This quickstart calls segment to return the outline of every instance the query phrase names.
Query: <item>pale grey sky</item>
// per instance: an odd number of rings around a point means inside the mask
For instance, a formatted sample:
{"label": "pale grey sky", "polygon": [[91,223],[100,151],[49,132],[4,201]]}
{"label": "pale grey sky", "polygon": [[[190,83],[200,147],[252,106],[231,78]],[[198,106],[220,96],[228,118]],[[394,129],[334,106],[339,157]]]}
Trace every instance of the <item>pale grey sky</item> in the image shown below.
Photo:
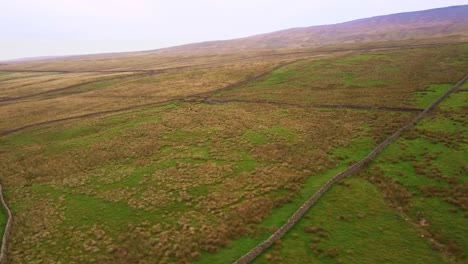
{"label": "pale grey sky", "polygon": [[468,0],[312,0],[231,0],[225,1],[207,0],[42,0],[0,0],[0,60],[38,56],[83,54],[109,52],[146,50],[201,41],[237,38],[295,27],[337,23],[371,16],[457,5],[468,4]]}

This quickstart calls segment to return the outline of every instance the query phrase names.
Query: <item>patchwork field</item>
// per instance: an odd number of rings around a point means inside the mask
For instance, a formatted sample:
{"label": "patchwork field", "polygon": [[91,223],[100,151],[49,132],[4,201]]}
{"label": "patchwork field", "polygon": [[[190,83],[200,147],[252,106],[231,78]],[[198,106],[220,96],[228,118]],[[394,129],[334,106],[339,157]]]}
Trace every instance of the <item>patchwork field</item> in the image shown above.
{"label": "patchwork field", "polygon": [[[435,45],[424,47],[286,53],[230,54],[179,59],[159,57],[158,65],[153,59],[107,61],[90,68],[67,61],[41,65],[33,63],[20,72],[19,65],[0,73],[0,176],[6,199],[14,215],[7,249],[8,261],[16,263],[232,263],[274,232],[311,196],[336,174],[367,155],[373,148],[408,122],[468,73],[468,44]],[[389,147],[364,170],[334,186],[283,239],[255,260],[260,263],[464,263],[468,251],[467,230],[467,100],[466,83],[417,126]]]}

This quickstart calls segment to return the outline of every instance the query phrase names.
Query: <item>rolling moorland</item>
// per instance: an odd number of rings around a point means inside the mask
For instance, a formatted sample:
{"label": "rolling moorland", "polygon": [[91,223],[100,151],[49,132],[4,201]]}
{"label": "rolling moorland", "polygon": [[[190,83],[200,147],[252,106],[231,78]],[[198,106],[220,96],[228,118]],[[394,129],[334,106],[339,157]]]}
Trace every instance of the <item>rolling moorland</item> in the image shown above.
{"label": "rolling moorland", "polygon": [[[287,30],[235,40],[200,43],[152,51],[63,57],[0,63],[0,180],[7,205],[0,216],[1,231],[5,233],[0,261],[11,263],[234,263],[371,263],[465,263],[468,259],[468,144],[467,140],[468,88],[468,5],[357,20],[342,24]],[[304,204],[318,194],[322,195],[309,210],[303,211],[281,238],[274,235]],[[387,141],[388,145],[371,160],[361,163],[374,149]],[[338,173],[357,167],[345,179],[333,180]],[[256,248],[273,236],[272,245],[257,252]]]}

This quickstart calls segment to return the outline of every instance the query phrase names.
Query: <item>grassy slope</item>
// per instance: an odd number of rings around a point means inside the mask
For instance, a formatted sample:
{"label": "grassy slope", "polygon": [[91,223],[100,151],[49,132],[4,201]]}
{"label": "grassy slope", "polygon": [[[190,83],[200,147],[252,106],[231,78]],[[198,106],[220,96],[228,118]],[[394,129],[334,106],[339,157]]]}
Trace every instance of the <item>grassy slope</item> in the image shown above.
{"label": "grassy slope", "polygon": [[440,256],[431,250],[429,246],[403,217],[394,211],[386,204],[382,194],[373,186],[362,179],[354,178],[343,181],[343,185],[338,185],[332,188],[323,198],[290,232],[279,244],[258,259],[255,263],[377,263],[434,263],[441,262]]}
{"label": "grassy slope", "polygon": [[[415,222],[425,220],[429,223],[425,227],[431,234],[433,238],[439,241],[446,246],[443,250],[451,256],[460,259],[465,259],[468,251],[468,241],[465,236],[468,232],[466,213],[467,206],[465,197],[467,189],[466,168],[467,164],[466,159],[468,152],[466,115],[468,108],[468,98],[466,93],[459,92],[452,95],[446,101],[441,104],[440,109],[427,118],[416,129],[415,134],[409,134],[395,145],[393,150],[389,149],[387,154],[379,161],[382,163],[381,168],[387,175],[397,180],[403,187],[408,189],[412,195],[408,205],[410,214]],[[404,178],[398,171],[398,167],[388,162],[393,159],[407,161],[407,168],[411,171]],[[396,152],[395,148],[406,149],[406,155]]]}
{"label": "grassy slope", "polygon": [[[285,219],[287,219],[311,196],[324,184],[332,177],[341,171],[345,170],[349,162],[354,162],[364,157],[372,148],[374,144],[369,138],[363,137],[352,142],[346,147],[336,148],[333,152],[336,158],[347,157],[342,159],[338,166],[317,175],[310,176],[305,182],[296,198],[282,207],[274,209],[267,218],[262,221],[261,225],[268,228],[277,228],[284,224]],[[244,237],[233,242],[226,248],[215,254],[205,254],[195,263],[230,263],[234,261],[240,256],[267,238],[271,234],[267,233],[263,235],[255,237]],[[352,156],[348,155],[352,152]]]}
{"label": "grassy slope", "polygon": [[[452,78],[461,78],[465,73],[468,59],[467,44],[442,47],[378,51],[361,54],[354,54],[333,58],[327,58],[301,61],[279,69],[261,79],[247,84],[237,89],[217,93],[216,97],[231,98],[257,99],[318,104],[342,104],[419,107],[438,95],[445,87],[456,80]],[[423,97],[428,101],[415,101],[411,95],[415,92],[431,95]]]}
{"label": "grassy slope", "polygon": [[[306,62],[300,62],[280,69],[267,76],[263,79],[248,84],[244,87],[230,91],[217,94],[217,96],[224,97],[243,97],[242,91],[254,91],[254,94],[249,94],[248,98],[258,96],[262,99],[275,100],[289,100],[290,90],[303,86],[310,86],[311,83],[317,83],[317,74],[325,74],[327,82],[334,78],[339,81],[340,79],[333,76],[329,77],[326,74],[334,74],[339,69],[337,65],[353,66],[348,68],[359,73],[360,82],[353,73],[345,74],[341,77],[342,82],[355,89],[369,87],[375,90],[380,88],[384,89],[388,88],[382,80],[368,80],[376,74],[373,72],[368,72],[368,68],[361,66],[365,64],[382,64],[382,71],[391,72],[396,84],[408,79],[400,79],[403,72],[407,70],[403,58],[407,55],[404,53],[398,53],[388,52],[388,54],[382,54],[360,54],[346,57],[332,61],[334,70],[330,73],[327,69],[323,69],[324,64],[321,62],[314,63]],[[229,262],[234,260],[236,255],[241,255],[235,251],[245,252],[254,245],[267,237],[265,236],[254,239],[252,238],[243,238],[233,243],[228,250],[224,250],[217,254],[204,256],[199,262],[201,263],[220,262]],[[302,197],[289,204],[282,210],[278,210],[278,214],[272,213],[275,224],[274,226],[278,226],[294,212],[293,208],[297,208],[304,197]],[[420,107],[424,107],[427,101],[432,102],[433,93],[427,92],[431,97],[422,102],[417,102],[415,106]],[[311,188],[306,185],[302,192],[308,193],[308,198],[317,188]],[[288,95],[281,93],[270,92],[272,87],[277,90],[283,89],[288,91]],[[385,62],[391,57],[393,63],[390,67]],[[404,101],[397,101],[393,99],[393,105],[404,103]],[[291,94],[302,95],[302,101],[304,97],[303,89],[300,92]],[[451,87],[451,84],[440,85],[441,88]],[[319,73],[314,74],[310,69],[315,68]],[[446,50],[447,54],[454,53],[450,48]],[[340,170],[330,171],[329,177],[334,173]],[[414,105],[414,102],[406,102],[406,105]],[[428,87],[430,92],[436,85]],[[373,96],[372,101],[375,102],[377,98]],[[261,137],[254,140],[262,141]],[[360,150],[366,152],[366,147]],[[435,93],[436,96],[440,94],[440,88],[439,93]],[[400,61],[398,56],[402,56]],[[358,94],[363,91],[357,91]],[[297,101],[297,98],[291,101]],[[377,72],[377,76],[381,74]],[[312,179],[309,183],[313,183]]]}
{"label": "grassy slope", "polygon": [[[462,198],[466,193],[466,157],[468,153],[467,141],[460,136],[467,133],[466,120],[462,117],[468,108],[468,98],[466,93],[460,92],[452,95],[442,103],[439,110],[429,116],[407,135],[390,146],[373,162],[367,172],[362,173],[370,182],[355,176],[344,181],[342,185],[335,186],[280,243],[258,258],[255,263],[269,263],[273,262],[292,263],[427,263],[464,262],[468,251],[466,209],[466,201]],[[434,96],[430,92],[416,95],[421,107],[427,106]],[[382,177],[396,181],[396,187],[385,181],[378,180]],[[312,227],[322,229],[310,233]],[[439,194],[431,193],[428,188],[435,191],[439,190]],[[370,183],[375,182],[379,188]],[[444,85],[445,90],[450,87]]]}

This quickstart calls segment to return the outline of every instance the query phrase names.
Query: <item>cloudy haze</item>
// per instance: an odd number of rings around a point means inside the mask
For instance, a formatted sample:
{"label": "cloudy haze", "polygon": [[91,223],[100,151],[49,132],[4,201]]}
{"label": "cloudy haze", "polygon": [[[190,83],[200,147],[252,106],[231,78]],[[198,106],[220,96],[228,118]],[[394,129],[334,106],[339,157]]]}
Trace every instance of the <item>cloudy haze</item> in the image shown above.
{"label": "cloudy haze", "polygon": [[228,1],[206,0],[189,1],[175,0],[168,1],[156,0],[0,0],[0,60],[38,56],[82,54],[109,52],[146,50],[201,41],[237,38],[289,28],[344,22],[355,19],[379,15],[457,5],[468,4],[468,0],[392,0],[340,0],[244,0]]}

